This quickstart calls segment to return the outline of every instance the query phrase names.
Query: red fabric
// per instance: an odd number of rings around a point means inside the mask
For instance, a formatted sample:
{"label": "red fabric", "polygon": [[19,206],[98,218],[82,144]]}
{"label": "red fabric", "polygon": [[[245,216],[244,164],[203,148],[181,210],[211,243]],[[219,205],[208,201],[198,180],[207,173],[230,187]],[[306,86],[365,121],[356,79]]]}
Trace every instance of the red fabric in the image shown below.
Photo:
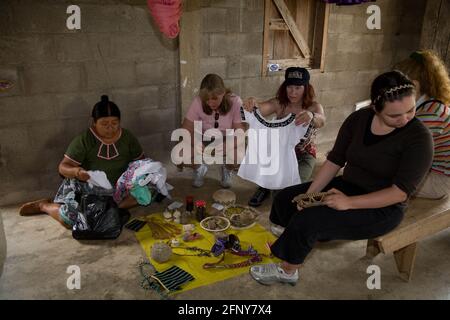
{"label": "red fabric", "polygon": [[147,4],[150,11],[153,17],[161,32],[169,38],[176,38],[180,32],[179,21],[181,17],[182,11],[182,0],[147,0]]}

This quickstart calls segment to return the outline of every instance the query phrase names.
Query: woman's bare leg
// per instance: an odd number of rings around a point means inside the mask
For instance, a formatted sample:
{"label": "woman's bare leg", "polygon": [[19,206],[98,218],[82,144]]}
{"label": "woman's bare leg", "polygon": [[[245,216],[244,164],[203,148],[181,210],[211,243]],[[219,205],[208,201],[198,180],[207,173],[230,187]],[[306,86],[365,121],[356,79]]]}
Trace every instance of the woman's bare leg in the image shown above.
{"label": "woman's bare leg", "polygon": [[135,198],[130,195],[131,196],[128,196],[124,199],[122,201],[118,206],[119,208],[124,209],[129,209],[134,207],[138,205],[138,203]]}
{"label": "woman's bare leg", "polygon": [[52,203],[48,202],[49,203],[40,203],[39,206],[41,211],[47,214],[54,219],[62,224],[65,228],[70,229],[72,228],[68,225],[61,219],[60,214],[60,210],[61,205],[56,203]]}

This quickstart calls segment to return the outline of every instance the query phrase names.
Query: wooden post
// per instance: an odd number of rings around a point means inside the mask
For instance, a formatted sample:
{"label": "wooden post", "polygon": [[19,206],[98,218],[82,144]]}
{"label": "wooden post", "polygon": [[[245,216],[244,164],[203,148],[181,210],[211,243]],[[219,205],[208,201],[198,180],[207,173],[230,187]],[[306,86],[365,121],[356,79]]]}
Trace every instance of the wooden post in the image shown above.
{"label": "wooden post", "polygon": [[416,256],[417,248],[417,243],[413,243],[399,250],[394,252],[394,255],[396,262],[398,270],[400,273],[401,278],[408,282],[411,280]]}

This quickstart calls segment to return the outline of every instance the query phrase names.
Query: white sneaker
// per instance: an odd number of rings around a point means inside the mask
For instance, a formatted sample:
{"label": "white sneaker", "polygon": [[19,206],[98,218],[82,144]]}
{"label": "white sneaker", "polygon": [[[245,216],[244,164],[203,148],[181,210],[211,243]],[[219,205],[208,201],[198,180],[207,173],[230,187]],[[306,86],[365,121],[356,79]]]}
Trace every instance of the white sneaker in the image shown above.
{"label": "white sneaker", "polygon": [[281,226],[271,223],[270,228],[271,233],[277,237],[280,237],[283,232],[284,232],[285,228]]}
{"label": "white sneaker", "polygon": [[196,170],[194,170],[192,186],[199,188],[199,187],[203,186],[204,182],[204,177],[206,174],[208,170],[207,166],[205,164],[201,164]]}
{"label": "white sneaker", "polygon": [[221,186],[224,188],[230,188],[231,186],[233,171],[228,169],[224,164],[222,167],[222,173]]}
{"label": "white sneaker", "polygon": [[295,287],[299,277],[297,269],[293,274],[288,274],[283,270],[279,264],[272,263],[270,264],[265,264],[253,266],[250,269],[250,273],[253,278],[260,283],[265,285],[269,285],[276,282],[287,283]]}

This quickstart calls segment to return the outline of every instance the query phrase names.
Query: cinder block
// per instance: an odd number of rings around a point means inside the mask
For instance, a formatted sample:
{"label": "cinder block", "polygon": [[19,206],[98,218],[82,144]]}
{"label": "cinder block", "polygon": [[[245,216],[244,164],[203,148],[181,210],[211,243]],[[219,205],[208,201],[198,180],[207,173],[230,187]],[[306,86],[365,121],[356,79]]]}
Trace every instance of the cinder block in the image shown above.
{"label": "cinder block", "polygon": [[223,78],[227,77],[226,76],[227,68],[227,62],[225,58],[221,57],[213,57],[215,58],[210,58],[202,59],[200,62],[200,70],[199,79],[203,79],[204,76],[210,73],[213,73],[217,74]]}
{"label": "cinder block", "polygon": [[0,66],[0,78],[3,80],[7,80],[12,82],[13,83],[13,87],[5,91],[0,91],[0,98],[8,96],[15,96],[21,94],[22,90],[22,86],[21,82],[19,78],[19,71],[17,67],[11,66]]}
{"label": "cinder block", "polygon": [[82,81],[82,85],[84,89],[91,90],[104,90],[113,86],[112,80],[109,76],[105,62],[101,61],[89,61],[83,63]]}
{"label": "cinder block", "polygon": [[227,14],[228,13],[227,9],[221,8],[203,8],[202,11],[203,18],[202,31],[210,33],[213,32],[223,32],[227,31],[227,21],[229,18]]}
{"label": "cinder block", "polygon": [[179,99],[177,91],[178,89],[179,88],[174,85],[165,85],[163,86],[159,86],[159,100],[158,107],[164,109],[169,108],[173,109],[177,108]]}
{"label": "cinder block", "polygon": [[27,65],[24,70],[25,87],[25,91],[30,94],[51,93],[71,92],[80,90],[82,86],[81,83],[81,69],[79,64],[40,64],[38,65]]}
{"label": "cinder block", "polygon": [[94,32],[99,33],[103,32],[107,33],[120,32],[135,32],[135,16],[133,8],[131,6],[121,5],[98,5],[84,4],[80,6],[82,19],[81,20],[81,31],[90,33]]}
{"label": "cinder block", "polygon": [[18,126],[0,128],[0,138],[1,162],[2,166],[7,168],[9,172],[22,172],[30,168],[35,168],[38,157],[34,157],[30,155],[30,138],[28,134],[27,125],[16,125]]}
{"label": "cinder block", "polygon": [[[106,91],[97,90],[99,91],[86,93],[82,92],[76,93],[56,94],[51,96],[55,105],[55,111],[54,118],[57,119],[69,121],[72,119],[84,118],[88,118],[91,116],[92,110],[95,104],[101,100],[101,94],[107,94]],[[118,108],[121,108],[120,104]]]}
{"label": "cinder block", "polygon": [[[13,15],[13,19],[16,23],[13,24],[14,31],[20,33],[24,32],[35,33],[65,33],[80,32],[67,29],[66,22],[69,16],[66,11],[69,4],[65,5],[55,4],[39,4],[35,2],[28,2],[25,4],[19,1],[12,3]],[[81,24],[83,29],[83,21],[85,17],[85,13],[81,7]]]}
{"label": "cinder block", "polygon": [[363,51],[365,45],[362,40],[363,40],[362,35],[352,35],[350,36],[341,34],[338,41],[338,47],[337,49],[339,53],[343,54],[358,53]]}
{"label": "cinder block", "polygon": [[232,92],[237,95],[240,96],[241,90],[241,82],[243,81],[247,81],[244,79],[227,79],[224,81],[227,88],[231,90],[231,92]]}
{"label": "cinder block", "polygon": [[334,33],[328,33],[327,36],[327,43],[326,52],[333,53],[337,53],[338,49],[338,45],[340,34]]}
{"label": "cinder block", "polygon": [[167,133],[158,133],[150,134],[146,133],[138,137],[139,141],[143,148],[146,156],[156,161],[161,161],[166,164],[167,159],[170,159],[170,153],[172,148],[170,146],[170,135]]}
{"label": "cinder block", "polygon": [[265,5],[264,2],[265,1],[257,0],[244,0],[244,7],[248,9],[249,10],[264,10]]}
{"label": "cinder block", "polygon": [[249,33],[262,33],[264,29],[264,11],[262,10],[250,10],[244,9],[242,12],[242,32]]}
{"label": "cinder block", "polygon": [[363,34],[359,40],[360,40],[361,44],[361,52],[378,52],[382,50],[383,43],[384,39],[384,35],[382,34]]}
{"label": "cinder block", "polygon": [[392,68],[394,63],[393,58],[393,52],[389,51],[382,51],[380,52],[374,52],[373,55],[373,59],[372,64],[373,68],[382,69],[388,69]]}
{"label": "cinder block", "polygon": [[244,77],[257,77],[261,76],[262,56],[260,55],[247,55],[241,57],[241,76]]}
{"label": "cinder block", "polygon": [[91,52],[93,52],[93,56],[97,59],[102,60],[112,59],[112,52],[111,35],[104,33],[86,33],[87,40],[91,48]]}
{"label": "cinder block", "polygon": [[176,111],[175,109],[160,109],[156,110],[152,109],[142,109],[138,111],[139,121],[139,126],[145,128],[146,132],[156,133],[159,132],[170,132],[175,129],[177,125],[176,126],[174,115]]}
{"label": "cinder block", "polygon": [[0,98],[0,114],[2,115],[0,118],[0,127],[11,127],[34,122],[51,120],[55,118],[55,100],[53,95],[36,95],[32,96],[24,96],[4,97]]}
{"label": "cinder block", "polygon": [[228,79],[239,78],[242,76],[241,71],[241,61],[242,57],[240,56],[230,56],[226,58],[227,62],[227,72],[226,76]]}
{"label": "cinder block", "polygon": [[313,86],[316,92],[316,95],[319,91],[323,90],[326,90],[333,87],[335,83],[335,72],[323,72],[325,73],[318,72],[320,73],[315,73],[311,75],[311,79],[310,82]]}
{"label": "cinder block", "polygon": [[232,56],[239,55],[240,51],[240,35],[236,33],[231,33],[223,34],[219,33],[215,33],[210,35],[210,55],[213,57],[217,57]]}
{"label": "cinder block", "polygon": [[204,58],[208,58],[210,55],[210,33],[203,33],[200,35],[201,39],[201,57]]}
{"label": "cinder block", "polygon": [[132,61],[126,62],[122,62],[116,61],[118,62],[111,62],[107,63],[107,71],[110,82],[110,87],[115,88],[131,87],[136,85],[137,80],[136,73],[136,63]]}
{"label": "cinder block", "polygon": [[154,109],[158,108],[159,98],[159,90],[157,86],[146,86],[142,87],[123,89],[117,89],[112,91],[112,100],[116,102],[121,109],[124,114],[134,112],[143,108],[150,109]]}
{"label": "cinder block", "polygon": [[118,34],[111,37],[111,54],[110,58],[114,60],[139,61],[143,61],[161,58],[167,59],[173,57],[177,54],[176,47],[176,40],[163,39],[161,35],[154,35],[150,33],[148,34],[139,35],[125,34]]}
{"label": "cinder block", "polygon": [[337,107],[345,104],[346,98],[347,89],[327,89],[327,90],[320,93],[320,100],[321,104],[325,107]]}
{"label": "cinder block", "polygon": [[328,52],[325,59],[324,68],[325,72],[334,72],[348,70],[350,62],[349,55],[345,54],[335,53]]}
{"label": "cinder block", "polygon": [[142,7],[134,6],[132,9],[134,10],[135,22],[134,20],[135,26],[135,30],[137,34],[142,33],[153,33],[159,32],[158,28],[154,25],[153,19],[147,7]]}
{"label": "cinder block", "polygon": [[238,8],[228,8],[227,11],[227,32],[231,32],[232,33],[241,31],[241,25],[243,22],[241,18],[241,9],[237,7]]}
{"label": "cinder block", "polygon": [[3,37],[11,34],[12,32],[13,21],[11,3],[9,3],[5,1],[4,1],[0,3],[0,29]]}
{"label": "cinder block", "polygon": [[241,33],[240,35],[239,33],[239,38],[240,54],[243,55],[260,55],[262,54],[263,42],[263,34],[261,33]]}
{"label": "cinder block", "polygon": [[61,35],[57,35],[54,37],[56,54],[58,61],[63,62],[73,62],[91,60],[99,60],[100,56],[98,50],[96,46],[92,46],[87,35],[80,33],[72,33],[74,34]]}
{"label": "cinder block", "polygon": [[373,52],[364,52],[360,53],[356,53],[349,55],[350,59],[349,60],[348,69],[346,70],[354,71],[358,71],[372,68],[373,58]]}
{"label": "cinder block", "polygon": [[0,36],[0,48],[1,52],[0,57],[0,63],[5,64],[30,63],[43,63],[45,62],[54,63],[56,59],[53,38],[51,37],[39,35],[16,35],[13,37]]}
{"label": "cinder block", "polygon": [[215,0],[211,2],[211,6],[213,7],[224,8],[239,8],[243,7],[243,4],[241,0]]}
{"label": "cinder block", "polygon": [[379,71],[377,70],[363,70],[357,72],[356,81],[359,85],[369,87],[375,78],[379,75]]}
{"label": "cinder block", "polygon": [[170,59],[158,59],[151,62],[137,63],[136,68],[137,83],[140,85],[150,85],[171,84],[177,82],[176,75],[176,67],[174,61]]}
{"label": "cinder block", "polygon": [[[43,123],[28,124],[27,130],[29,135],[29,153],[33,154],[35,160],[42,158],[47,160],[41,162],[38,167],[32,166],[23,167],[27,170],[39,170],[46,165],[46,163],[54,161],[58,162],[62,160],[63,154],[71,140],[76,136],[72,135],[65,131],[65,125],[70,121],[55,120],[45,122],[46,130],[42,130]],[[56,146],[59,146],[59,149],[63,152],[55,152]],[[88,124],[86,123],[84,127],[87,131]]]}
{"label": "cinder block", "polygon": [[242,97],[256,97],[260,99],[264,99],[274,97],[279,87],[282,83],[284,81],[284,77],[276,76],[272,76],[264,78],[258,78],[250,79],[245,81],[241,81],[241,91]]}
{"label": "cinder block", "polygon": [[354,17],[352,14],[330,13],[329,19],[328,32],[331,33],[337,33],[341,34],[346,33],[353,33],[353,21]]}

